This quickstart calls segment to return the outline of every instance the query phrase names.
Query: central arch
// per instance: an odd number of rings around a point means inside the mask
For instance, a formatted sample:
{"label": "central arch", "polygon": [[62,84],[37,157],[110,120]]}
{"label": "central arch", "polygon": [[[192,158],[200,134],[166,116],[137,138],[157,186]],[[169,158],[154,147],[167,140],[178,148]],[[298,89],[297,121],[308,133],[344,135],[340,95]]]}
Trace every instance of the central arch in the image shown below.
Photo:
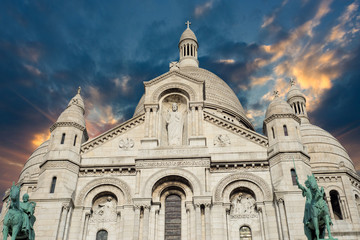
{"label": "central arch", "polygon": [[147,179],[146,183],[143,188],[142,191],[142,196],[147,198],[151,198],[152,194],[153,186],[161,179],[165,177],[172,176],[178,176],[183,178],[187,180],[189,183],[194,195],[199,195],[203,192],[200,181],[199,180],[194,174],[186,170],[179,168],[174,168],[170,169],[165,169],[158,172],[153,175]]}

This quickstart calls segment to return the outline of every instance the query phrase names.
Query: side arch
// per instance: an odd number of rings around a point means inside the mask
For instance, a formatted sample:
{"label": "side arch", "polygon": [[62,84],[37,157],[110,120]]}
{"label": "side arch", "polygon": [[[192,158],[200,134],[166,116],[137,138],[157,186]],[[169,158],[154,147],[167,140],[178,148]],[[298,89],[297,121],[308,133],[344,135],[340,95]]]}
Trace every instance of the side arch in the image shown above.
{"label": "side arch", "polygon": [[203,192],[200,181],[199,180],[195,175],[188,171],[183,169],[177,168],[173,168],[171,169],[165,169],[158,172],[148,178],[142,190],[142,196],[144,197],[151,198],[152,194],[152,189],[156,182],[165,177],[172,176],[179,176],[184,178],[189,181],[190,184],[194,193],[194,195],[199,195]]}
{"label": "side arch", "polygon": [[101,179],[97,179],[90,182],[83,188],[77,196],[75,202],[77,206],[82,206],[86,197],[89,193],[93,189],[102,185],[111,185],[119,189],[123,192],[125,204],[131,204],[131,198],[132,200],[130,188],[127,183],[119,179],[113,178],[103,178]]}
{"label": "side arch", "polygon": [[330,185],[325,187],[324,186],[326,196],[329,197],[330,195],[330,191],[335,190],[338,192],[339,196],[345,196],[344,191],[342,188],[336,185]]}
{"label": "side arch", "polygon": [[[249,173],[236,173],[225,177],[221,180],[220,181],[215,189],[214,196],[214,198],[216,202],[220,202],[223,200],[224,192],[225,188],[231,184],[235,182],[240,182],[232,187],[245,187],[249,188],[252,186],[256,185],[264,199],[262,200],[267,201],[271,201],[272,199],[272,192],[270,188],[266,182],[261,178],[253,174]],[[226,190],[229,191],[231,190]]]}

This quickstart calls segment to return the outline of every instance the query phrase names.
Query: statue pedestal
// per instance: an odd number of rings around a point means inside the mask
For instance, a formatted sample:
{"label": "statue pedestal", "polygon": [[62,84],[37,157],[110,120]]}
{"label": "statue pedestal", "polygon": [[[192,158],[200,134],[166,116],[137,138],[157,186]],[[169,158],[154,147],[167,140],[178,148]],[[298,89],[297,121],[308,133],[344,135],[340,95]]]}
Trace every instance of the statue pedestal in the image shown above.
{"label": "statue pedestal", "polygon": [[152,149],[158,147],[159,143],[159,142],[157,138],[146,138],[141,140],[141,144],[142,148],[147,149]]}
{"label": "statue pedestal", "polygon": [[190,137],[189,140],[189,145],[192,146],[206,146],[206,138],[202,136],[192,136],[194,137]]}

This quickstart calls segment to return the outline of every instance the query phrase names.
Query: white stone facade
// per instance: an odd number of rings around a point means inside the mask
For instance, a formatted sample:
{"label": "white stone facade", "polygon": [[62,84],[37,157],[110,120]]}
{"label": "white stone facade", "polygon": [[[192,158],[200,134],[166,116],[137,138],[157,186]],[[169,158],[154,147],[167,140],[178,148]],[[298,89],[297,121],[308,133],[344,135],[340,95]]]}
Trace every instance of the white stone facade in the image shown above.
{"label": "white stone facade", "polygon": [[[346,151],[336,139],[325,131],[309,122],[306,111],[306,100],[295,84],[291,87],[286,102],[278,97],[269,105],[264,122],[264,136],[255,132],[235,94],[224,81],[207,70],[199,68],[197,58],[198,44],[194,33],[188,27],[179,41],[180,63],[170,63],[170,71],[145,83],[145,93],[137,107],[133,118],[93,139],[88,140],[84,117],[85,106],[79,92],[51,128],[51,137],[30,156],[19,178],[22,194],[27,192],[37,204],[35,212],[36,220],[34,227],[37,239],[87,240],[104,239],[96,236],[105,234],[109,240],[126,239],[138,240],[183,239],[206,239],[301,240],[306,239],[303,229],[304,204],[305,200],[297,186],[293,184],[291,172],[295,163],[300,182],[304,183],[307,175],[314,174],[320,186],[324,187],[333,223],[332,230],[333,236],[339,239],[360,239],[360,180]],[[4,206],[1,216],[1,227],[6,210]],[[169,125],[173,118],[180,119],[176,124]],[[181,140],[169,142],[169,137]],[[170,204],[169,196],[176,196]]]}

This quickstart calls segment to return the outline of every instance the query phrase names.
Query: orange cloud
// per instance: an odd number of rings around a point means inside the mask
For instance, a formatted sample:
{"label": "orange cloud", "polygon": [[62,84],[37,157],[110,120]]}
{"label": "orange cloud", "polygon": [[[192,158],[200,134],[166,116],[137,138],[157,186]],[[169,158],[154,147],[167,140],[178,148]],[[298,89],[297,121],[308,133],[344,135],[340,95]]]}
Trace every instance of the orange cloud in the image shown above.
{"label": "orange cloud", "polygon": [[44,142],[50,138],[50,134],[51,135],[49,130],[45,131],[47,132],[41,133],[36,133],[33,137],[31,141],[32,145],[36,148],[42,144]]}

